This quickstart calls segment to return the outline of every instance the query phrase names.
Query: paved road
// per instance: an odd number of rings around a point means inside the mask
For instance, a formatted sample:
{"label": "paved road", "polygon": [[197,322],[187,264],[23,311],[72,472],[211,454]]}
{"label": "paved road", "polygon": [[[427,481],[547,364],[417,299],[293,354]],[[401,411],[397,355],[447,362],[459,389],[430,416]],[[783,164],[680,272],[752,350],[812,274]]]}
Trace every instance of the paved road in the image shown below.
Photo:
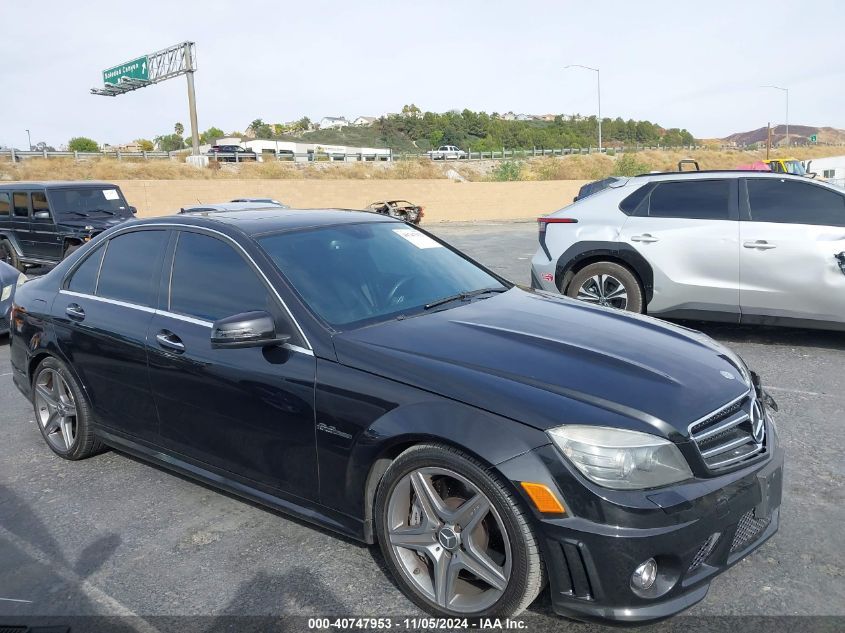
{"label": "paved road", "polygon": [[[146,619],[130,621],[140,630],[152,631],[162,623],[148,616],[181,615],[404,615],[419,614],[386,577],[378,551],[220,493],[113,451],[76,464],[53,457],[34,426],[32,409],[11,385],[8,344],[0,338],[0,615],[140,615]],[[715,582],[707,599],[689,613],[696,615],[845,615],[845,557],[843,479],[845,475],[843,416],[845,412],[845,334],[691,324],[735,348],[763,376],[780,405],[778,425],[788,456],[781,530],[771,542]],[[518,282],[526,282],[528,260],[535,249],[536,229],[533,223],[435,226],[430,228],[502,274]],[[565,629],[588,631],[593,627],[566,625],[551,616],[544,596],[528,611],[530,630]]]}

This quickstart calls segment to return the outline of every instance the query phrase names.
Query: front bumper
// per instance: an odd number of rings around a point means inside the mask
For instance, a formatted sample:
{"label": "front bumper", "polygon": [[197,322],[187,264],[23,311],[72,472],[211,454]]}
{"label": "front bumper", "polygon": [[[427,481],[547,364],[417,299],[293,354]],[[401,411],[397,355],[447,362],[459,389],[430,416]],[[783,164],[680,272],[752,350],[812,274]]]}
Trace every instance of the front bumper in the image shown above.
{"label": "front bumper", "polygon": [[[770,428],[771,443],[765,459],[742,470],[711,479],[701,479],[658,491],[627,491],[621,495],[589,489],[578,482],[574,482],[557,449],[549,444],[499,466],[513,481],[525,481],[545,467],[570,514],[563,518],[536,517],[541,546],[548,573],[552,605],[555,613],[577,619],[622,624],[642,624],[666,618],[692,606],[706,596],[711,580],[753,552],[777,531],[782,490],[783,452],[777,445],[774,430]],[[631,576],[636,567],[650,558],[656,559],[659,574],[653,586],[645,592],[632,589]],[[583,488],[580,498],[576,486]]]}

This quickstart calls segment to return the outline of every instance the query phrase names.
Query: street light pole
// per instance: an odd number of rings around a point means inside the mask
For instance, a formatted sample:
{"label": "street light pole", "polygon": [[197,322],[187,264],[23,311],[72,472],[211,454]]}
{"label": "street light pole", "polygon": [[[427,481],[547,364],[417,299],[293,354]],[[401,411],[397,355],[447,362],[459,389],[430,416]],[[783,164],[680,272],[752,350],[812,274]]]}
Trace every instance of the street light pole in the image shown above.
{"label": "street light pole", "polygon": [[763,88],[770,88],[779,90],[785,92],[786,104],[786,144],[788,147],[790,143],[789,124],[789,89],[773,85],[760,86]]}
{"label": "street light pole", "polygon": [[32,151],[32,147],[30,131],[29,129],[24,130],[27,132],[28,138],[28,147],[29,151]]}
{"label": "street light pole", "polygon": [[598,109],[598,147],[600,153],[602,150],[602,132],[601,128],[602,124],[601,111],[601,100],[600,77],[600,69],[578,64],[571,64],[564,67],[566,69],[574,67],[580,68],[592,71],[597,73],[597,87]]}

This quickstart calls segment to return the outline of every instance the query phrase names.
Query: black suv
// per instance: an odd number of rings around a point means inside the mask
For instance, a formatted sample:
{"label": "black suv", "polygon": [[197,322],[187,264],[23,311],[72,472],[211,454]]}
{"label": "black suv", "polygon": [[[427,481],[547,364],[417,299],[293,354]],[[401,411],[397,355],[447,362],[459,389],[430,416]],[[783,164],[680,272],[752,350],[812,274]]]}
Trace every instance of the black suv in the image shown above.
{"label": "black suv", "polygon": [[119,187],[110,183],[90,181],[61,181],[57,182],[17,182],[0,185],[0,259],[23,272],[28,266],[56,264],[94,236],[133,217],[136,209],[128,204]]}

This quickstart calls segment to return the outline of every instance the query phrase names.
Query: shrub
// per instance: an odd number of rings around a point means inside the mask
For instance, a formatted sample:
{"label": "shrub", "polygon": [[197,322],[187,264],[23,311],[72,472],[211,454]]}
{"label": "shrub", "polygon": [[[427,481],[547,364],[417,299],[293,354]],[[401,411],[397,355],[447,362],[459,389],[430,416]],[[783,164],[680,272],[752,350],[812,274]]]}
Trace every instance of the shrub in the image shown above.
{"label": "shrub", "polygon": [[509,160],[500,162],[492,171],[490,177],[491,181],[517,181],[522,179],[523,163],[520,161],[513,161]]}
{"label": "shrub", "polygon": [[647,164],[638,160],[634,154],[627,153],[616,160],[612,175],[617,176],[623,176],[628,177],[646,173],[651,168]]}

